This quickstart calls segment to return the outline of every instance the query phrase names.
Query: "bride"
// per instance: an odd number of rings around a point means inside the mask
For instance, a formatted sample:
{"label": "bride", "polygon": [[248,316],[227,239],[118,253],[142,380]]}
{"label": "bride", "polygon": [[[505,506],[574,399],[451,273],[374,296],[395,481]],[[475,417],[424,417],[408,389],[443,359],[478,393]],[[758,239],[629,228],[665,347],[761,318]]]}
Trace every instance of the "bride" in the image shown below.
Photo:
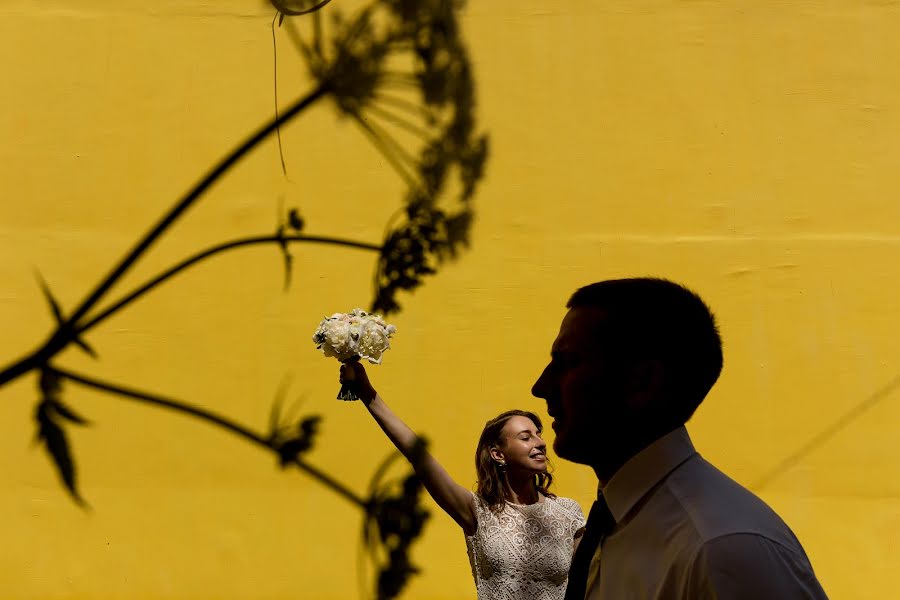
{"label": "bride", "polygon": [[516,410],[507,411],[488,421],[481,434],[475,453],[477,485],[475,493],[455,482],[430,453],[415,451],[417,436],[389,407],[373,387],[362,364],[348,361],[340,367],[341,384],[351,383],[371,415],[395,446],[411,463],[417,475],[433,499],[463,530],[479,600],[563,600],[572,556],[584,529],[585,520],[579,505],[572,499],[558,497],[549,491],[553,476],[548,472],[548,461],[540,419],[531,412]]}

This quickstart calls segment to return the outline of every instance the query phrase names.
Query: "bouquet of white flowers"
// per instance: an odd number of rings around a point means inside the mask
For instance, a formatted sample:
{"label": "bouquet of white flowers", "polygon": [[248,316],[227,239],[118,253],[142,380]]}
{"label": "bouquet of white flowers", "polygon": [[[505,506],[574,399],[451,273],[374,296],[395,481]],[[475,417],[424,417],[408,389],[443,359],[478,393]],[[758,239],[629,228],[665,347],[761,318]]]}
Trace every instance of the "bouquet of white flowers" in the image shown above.
{"label": "bouquet of white flowers", "polygon": [[[385,323],[379,315],[372,315],[358,308],[346,314],[336,313],[322,320],[312,338],[318,349],[322,350],[325,356],[334,357],[343,362],[354,360],[365,359],[374,364],[380,364],[384,352],[390,348],[390,338],[396,331],[396,327]],[[344,400],[359,400],[358,395],[354,392],[352,382],[343,384],[337,398]]]}

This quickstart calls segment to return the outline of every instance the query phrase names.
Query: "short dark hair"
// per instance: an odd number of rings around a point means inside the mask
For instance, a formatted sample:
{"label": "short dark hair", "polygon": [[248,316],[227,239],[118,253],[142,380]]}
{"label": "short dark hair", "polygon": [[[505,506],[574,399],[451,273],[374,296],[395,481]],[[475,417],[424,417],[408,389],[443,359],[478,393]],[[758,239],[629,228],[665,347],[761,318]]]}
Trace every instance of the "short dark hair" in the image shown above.
{"label": "short dark hair", "polygon": [[625,358],[642,356],[655,358],[663,364],[666,372],[666,384],[670,392],[668,417],[674,420],[673,425],[682,425],[690,418],[719,377],[723,364],[722,344],[715,318],[711,310],[697,294],[681,285],[665,279],[645,277],[602,281],[582,287],[573,294],[567,304],[568,308],[588,307],[601,309],[607,313],[603,333],[610,335],[617,350],[623,353]]}

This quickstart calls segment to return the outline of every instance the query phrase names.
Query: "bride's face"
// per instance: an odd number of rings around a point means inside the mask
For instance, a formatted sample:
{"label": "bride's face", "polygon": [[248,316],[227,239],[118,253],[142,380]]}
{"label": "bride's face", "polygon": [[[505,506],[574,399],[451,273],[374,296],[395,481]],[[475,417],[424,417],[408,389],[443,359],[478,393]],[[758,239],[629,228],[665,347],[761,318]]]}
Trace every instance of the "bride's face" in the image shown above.
{"label": "bride's face", "polygon": [[506,468],[536,472],[546,472],[547,468],[546,445],[535,423],[527,417],[521,416],[512,416],[505,424],[501,432],[501,441],[500,446],[492,450],[492,455],[495,460],[506,463]]}

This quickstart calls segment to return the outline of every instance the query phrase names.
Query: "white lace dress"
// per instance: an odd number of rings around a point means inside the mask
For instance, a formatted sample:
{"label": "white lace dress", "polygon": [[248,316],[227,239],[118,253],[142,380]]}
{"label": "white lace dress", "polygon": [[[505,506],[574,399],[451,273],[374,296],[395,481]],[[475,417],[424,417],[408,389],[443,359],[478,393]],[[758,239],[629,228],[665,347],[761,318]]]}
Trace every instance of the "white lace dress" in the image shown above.
{"label": "white lace dress", "polygon": [[476,533],[466,537],[467,549],[479,600],[563,600],[565,592],[568,572],[573,552],[575,533],[585,525],[585,518],[579,505],[573,499],[542,497],[542,501],[531,505],[517,505],[507,502],[500,513],[494,513],[479,496],[473,495],[477,524]]}

